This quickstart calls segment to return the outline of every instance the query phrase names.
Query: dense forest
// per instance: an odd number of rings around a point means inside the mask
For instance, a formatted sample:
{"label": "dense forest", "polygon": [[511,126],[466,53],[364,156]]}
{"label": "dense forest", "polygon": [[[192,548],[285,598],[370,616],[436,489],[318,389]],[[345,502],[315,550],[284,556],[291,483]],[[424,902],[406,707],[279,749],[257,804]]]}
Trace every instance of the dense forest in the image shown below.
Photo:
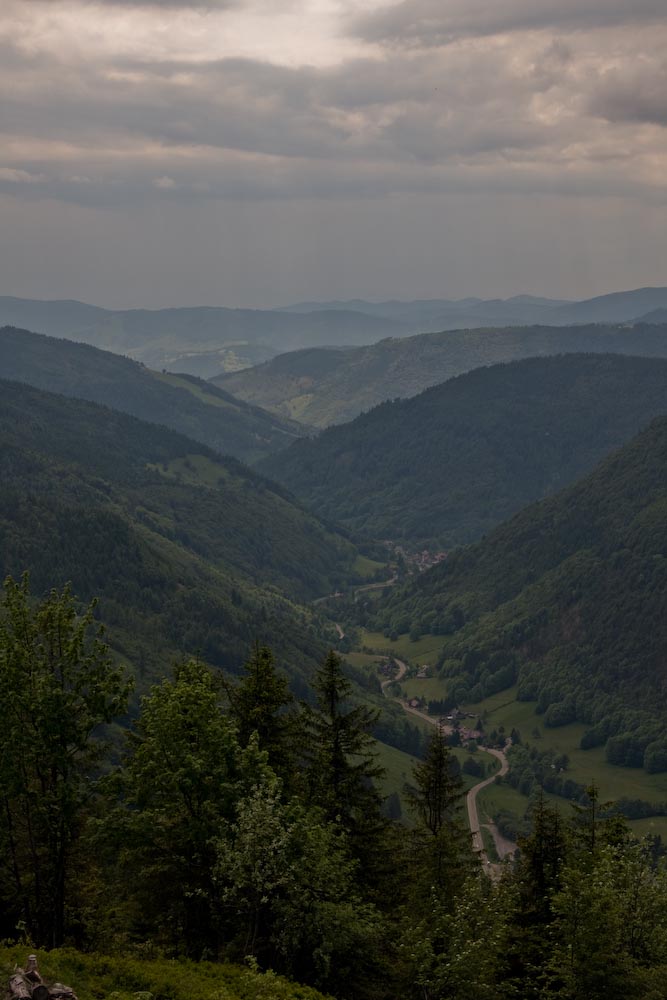
{"label": "dense forest", "polygon": [[[327,654],[314,674],[315,701],[297,706],[269,648],[256,646],[237,681],[188,659],[143,696],[139,713],[113,751],[102,729],[126,711],[128,683],[111,659],[90,608],[79,608],[67,588],[34,605],[26,581],[7,580],[0,607],[0,690],[4,704],[13,706],[0,730],[1,791],[0,832],[0,929],[6,940],[19,930],[32,948],[73,947],[107,952],[104,961],[75,959],[72,952],[53,951],[48,964],[94,982],[97,996],[147,990],[158,1000],[314,997],[313,993],[257,973],[269,968],[342,1000],[377,1000],[398,996],[420,1000],[461,1000],[470,996],[620,1000],[632,996],[659,999],[667,982],[667,880],[655,841],[636,841],[591,786],[581,807],[564,818],[538,797],[533,805],[531,832],[520,841],[520,857],[492,880],[473,856],[460,817],[461,781],[442,730],[437,727],[411,777],[412,824],[402,826],[385,820],[374,783],[380,773],[369,734],[374,713],[349,703],[351,690],[336,653]],[[252,965],[249,977],[222,964],[246,959]],[[203,972],[186,960],[208,960]]]}
{"label": "dense forest", "polygon": [[388,399],[411,397],[430,387],[479,367],[534,357],[571,353],[610,353],[663,358],[667,357],[667,340],[664,326],[638,323],[634,326],[607,324],[565,327],[529,326],[446,331],[402,338],[389,338],[367,347],[344,349],[308,349],[282,355],[254,368],[215,377],[212,382],[240,398],[278,414],[320,428],[350,420]]}
{"label": "dense forest", "polygon": [[100,596],[100,618],[112,626],[116,649],[140,671],[155,676],[164,660],[178,651],[200,652],[208,662],[229,667],[242,661],[255,637],[271,643],[294,663],[295,676],[307,672],[322,651],[323,627],[314,612],[298,605],[353,579],[357,551],[347,539],[324,526],[279,488],[230,458],[224,459],[203,446],[173,432],[93,404],[44,393],[22,384],[3,382],[0,403],[0,463],[3,488],[0,497],[0,573],[18,575],[29,567],[38,594],[69,581],[82,599]]}
{"label": "dense forest", "polygon": [[667,413],[667,361],[614,355],[568,355],[551,358],[537,358],[479,369],[430,389],[411,399],[384,403],[350,423],[325,430],[317,438],[298,441],[286,451],[265,460],[258,468],[287,486],[321,516],[339,522],[356,533],[419,548],[423,546],[446,548],[475,540],[527,504],[559,489],[590,471],[605,454],[626,441],[655,416]]}
{"label": "dense forest", "polygon": [[3,378],[24,382],[41,389],[106,405],[144,420],[160,424],[182,433],[222,454],[228,454],[245,461],[253,461],[287,446],[303,431],[299,426],[232,397],[225,391],[194,377],[155,372],[128,358],[84,344],[63,340],[9,327],[0,329],[0,372]]}
{"label": "dense forest", "polygon": [[643,767],[650,772],[667,770],[667,746],[664,732],[667,569],[667,418],[659,418],[634,440],[602,462],[590,476],[553,497],[525,509],[478,544],[455,551],[446,561],[391,595],[376,614],[375,626],[393,632],[435,632],[444,636],[439,671],[447,681],[451,704],[475,700],[518,683],[518,699],[533,701],[546,726],[558,726],[577,720],[589,726],[581,747],[605,746],[610,763]]}

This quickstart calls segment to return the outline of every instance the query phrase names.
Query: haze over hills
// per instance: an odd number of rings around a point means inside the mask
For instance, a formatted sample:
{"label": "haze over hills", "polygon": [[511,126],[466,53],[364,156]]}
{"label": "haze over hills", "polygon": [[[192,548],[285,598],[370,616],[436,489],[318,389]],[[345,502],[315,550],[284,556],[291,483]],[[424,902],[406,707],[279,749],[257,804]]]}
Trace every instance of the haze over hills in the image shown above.
{"label": "haze over hills", "polygon": [[518,683],[518,700],[535,702],[540,724],[556,727],[576,720],[589,726],[582,747],[606,745],[609,762],[654,770],[667,770],[667,736],[665,732],[667,620],[667,418],[659,418],[622,449],[607,457],[586,479],[522,511],[476,545],[455,551],[447,560],[391,595],[377,614],[374,626],[397,632],[430,632],[444,635],[440,667],[453,703],[473,702]]}
{"label": "haze over hills", "polygon": [[523,295],[502,299],[467,298],[456,301],[441,299],[373,303],[362,300],[299,303],[273,310],[239,309],[222,307],[110,310],[71,300],[44,301],[0,296],[0,324],[30,329],[53,336],[66,337],[135,358],[152,367],[206,377],[255,365],[282,353],[308,347],[361,346],[383,339],[437,331],[532,325],[566,325],[596,322],[617,323],[640,319],[644,314],[667,306],[667,288],[645,288],[573,302]]}
{"label": "haze over hills", "polygon": [[353,345],[373,342],[387,336],[406,333],[405,327],[390,320],[351,312],[321,311],[308,315],[294,315],[277,311],[202,307],[149,310],[105,310],[72,301],[46,302],[0,296],[0,324],[29,329],[52,336],[65,337],[110,351],[125,354],[154,368],[208,377],[227,369],[233,370],[255,364],[283,352],[306,346],[336,344]]}
{"label": "haze over hills", "polygon": [[667,413],[667,360],[610,355],[567,355],[527,360],[478,369],[434,387],[411,399],[386,402],[348,424],[331,427],[314,439],[302,439],[283,452],[265,459],[258,468],[287,486],[322,517],[336,521],[356,533],[379,539],[388,539],[414,549],[424,546],[446,548],[475,540],[527,504],[549,494],[589,471],[605,454],[631,438],[655,416]]}
{"label": "haze over hills", "polygon": [[667,307],[667,288],[658,287],[616,292],[576,302],[522,295],[501,299],[466,298],[459,300],[416,300],[411,302],[389,301],[374,303],[358,299],[345,302],[306,302],[286,307],[286,311],[306,313],[322,309],[348,309],[409,324],[415,333],[449,329],[476,328],[481,326],[552,325],[571,325],[595,322],[616,323],[641,319],[648,311]]}
{"label": "haze over hills", "polygon": [[0,377],[28,383],[41,389],[106,405],[183,433],[223,454],[229,454],[249,462],[285,447],[304,431],[300,426],[236,399],[223,390],[194,377],[155,372],[130,359],[83,344],[7,327],[0,330]]}
{"label": "haze over hills", "polygon": [[616,353],[667,358],[667,325],[589,325],[563,328],[532,326],[495,329],[446,331],[400,339],[388,339],[373,345],[339,351],[311,349],[283,355],[252,369],[218,376],[211,381],[240,398],[278,414],[321,428],[348,420],[388,399],[410,397],[432,386],[477,367],[529,357],[577,352]]}
{"label": "haze over hills", "polygon": [[288,660],[294,677],[313,665],[325,648],[312,614],[294,604],[329,592],[355,576],[356,549],[344,538],[324,526],[292,498],[233,459],[220,456],[184,436],[92,403],[53,395],[19,383],[2,381],[0,397],[0,574],[17,576],[29,568],[34,592],[40,593],[69,582],[82,601],[99,595],[101,619],[110,626],[115,647],[138,672],[160,677],[169,672],[176,655],[199,655],[212,664],[237,670],[255,640],[268,642]]}

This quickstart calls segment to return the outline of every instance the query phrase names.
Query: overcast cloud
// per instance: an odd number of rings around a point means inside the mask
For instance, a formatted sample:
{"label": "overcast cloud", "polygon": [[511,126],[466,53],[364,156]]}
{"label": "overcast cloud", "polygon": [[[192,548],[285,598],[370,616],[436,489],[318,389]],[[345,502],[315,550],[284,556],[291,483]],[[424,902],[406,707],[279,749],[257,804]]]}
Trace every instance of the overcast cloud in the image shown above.
{"label": "overcast cloud", "polygon": [[[502,0],[411,0],[386,6],[374,0],[291,0],[279,6],[266,0],[197,3],[174,0],[4,0],[0,14],[0,204],[2,294],[78,297],[110,305],[163,305],[181,302],[264,305],[308,297],[543,294],[581,296],[642,284],[667,284],[667,17],[661,0]],[[188,250],[185,261],[170,243]]]}

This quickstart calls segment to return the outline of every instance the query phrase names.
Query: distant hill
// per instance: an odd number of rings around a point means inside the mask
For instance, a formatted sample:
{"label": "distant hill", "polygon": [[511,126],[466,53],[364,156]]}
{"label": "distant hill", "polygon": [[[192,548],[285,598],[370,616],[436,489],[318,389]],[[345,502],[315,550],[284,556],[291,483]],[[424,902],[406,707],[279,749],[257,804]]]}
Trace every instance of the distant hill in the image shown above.
{"label": "distant hill", "polygon": [[200,307],[153,310],[105,310],[72,301],[41,302],[0,296],[0,326],[8,325],[90,344],[109,351],[125,354],[154,368],[208,377],[225,370],[234,370],[258,363],[282,352],[308,346],[365,344],[390,336],[408,332],[408,327],[389,319],[351,312],[322,310],[308,315],[295,315],[278,311]]}
{"label": "distant hill", "polygon": [[642,317],[641,322],[646,323],[661,324],[667,324],[667,308],[660,308],[648,313]]}
{"label": "distant hill", "polygon": [[625,447],[608,457],[585,479],[550,498],[525,509],[474,546],[463,549],[390,596],[376,615],[375,627],[397,632],[435,632],[444,635],[440,667],[453,703],[473,702],[518,683],[518,699],[535,703],[539,724],[553,727],[577,720],[587,726],[581,747],[606,745],[609,762],[667,771],[667,614],[667,418],[660,418]]}
{"label": "distant hill", "polygon": [[619,323],[639,320],[650,310],[667,307],[667,286],[616,292],[589,299],[573,302],[523,295],[505,299],[493,299],[467,298],[455,301],[443,299],[404,301],[389,301],[374,303],[356,299],[345,302],[305,302],[286,307],[289,311],[303,313],[313,312],[322,309],[347,309],[404,323],[412,327],[412,333],[451,329],[529,325],[566,325],[596,323]]}
{"label": "distant hill", "polygon": [[639,289],[609,294],[555,308],[552,315],[552,321],[557,324],[614,323],[629,322],[639,320],[649,311],[667,308],[667,287],[648,287]]}
{"label": "distant hill", "polygon": [[86,345],[11,328],[0,329],[0,377],[28,383],[42,389],[107,405],[140,418],[172,428],[220,452],[250,462],[285,447],[304,431],[301,427],[234,398],[224,391],[194,377],[157,373],[132,360]]}
{"label": "distant hill", "polygon": [[532,357],[574,352],[617,353],[667,358],[667,326],[651,325],[634,326],[590,325],[559,329],[541,326],[443,332],[401,339],[388,339],[374,345],[342,351],[309,350],[287,354],[252,369],[216,377],[213,382],[238,397],[276,413],[320,428],[346,421],[386,400],[413,396],[427,388],[480,366]]}
{"label": "distant hill", "polygon": [[411,333],[428,332],[436,330],[531,324],[548,323],[552,312],[557,307],[571,304],[567,302],[524,295],[504,300],[500,299],[486,300],[475,298],[456,300],[437,299],[429,300],[398,301],[394,300],[375,303],[357,299],[344,302],[305,302],[286,307],[284,311],[299,313],[312,313],[322,309],[331,310],[348,310],[394,321],[409,327]]}
{"label": "distant hill", "polygon": [[322,653],[325,644],[314,615],[294,603],[328,593],[354,577],[355,548],[345,539],[326,528],[277,486],[248,471],[244,466],[178,434],[95,404],[48,394],[19,383],[1,381],[0,392],[0,575],[31,572],[33,592],[42,592],[70,581],[80,599],[100,596],[100,617],[108,624],[116,649],[143,676],[165,675],[177,655],[198,655],[215,665],[236,670],[256,639],[272,644],[295,677],[307,671]]}
{"label": "distant hill", "polygon": [[431,547],[447,548],[475,540],[527,504],[551,493],[589,471],[605,454],[631,438],[656,415],[667,414],[667,361],[611,355],[567,355],[533,359],[474,370],[408,399],[385,403],[347,424],[329,428],[314,439],[304,439],[260,464],[261,470],[287,486],[321,516],[341,523],[352,531],[378,539],[390,539],[412,548]]}
{"label": "distant hill", "polygon": [[271,310],[198,307],[160,309],[109,310],[70,300],[43,301],[0,296],[0,326],[9,325],[82,342],[131,357],[152,367],[208,378],[225,371],[234,371],[262,363],[281,353],[309,347],[350,347],[371,344],[383,339],[437,331],[536,325],[566,325],[596,322],[614,323],[635,321],[649,311],[667,307],[667,288],[649,288],[616,293],[576,303],[527,295],[488,300],[473,297],[457,300],[439,299],[372,303],[359,299],[346,301],[306,302]]}

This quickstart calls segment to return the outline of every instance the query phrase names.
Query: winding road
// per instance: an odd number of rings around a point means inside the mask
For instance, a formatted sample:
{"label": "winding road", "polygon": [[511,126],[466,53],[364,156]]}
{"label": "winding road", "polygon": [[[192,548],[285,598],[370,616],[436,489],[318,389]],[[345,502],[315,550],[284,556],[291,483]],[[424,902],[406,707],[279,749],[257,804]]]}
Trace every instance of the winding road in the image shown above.
{"label": "winding road", "polygon": [[[488,874],[495,879],[499,877],[502,870],[502,865],[491,862],[485,847],[478,815],[477,799],[478,793],[494,782],[497,776],[503,777],[510,769],[505,752],[498,749],[480,746],[480,750],[496,758],[500,763],[500,769],[490,776],[470,788],[466,795],[466,807],[473,848]],[[498,835],[494,825],[491,823],[484,826],[492,833],[501,860],[512,853],[516,845]],[[396,699],[406,712],[415,715],[432,725],[437,726],[440,721],[431,715],[409,705],[401,699]],[[395,681],[400,681],[405,675],[408,668],[406,662],[393,658],[399,669],[395,677],[385,680],[381,684],[383,694],[388,698],[387,687]],[[452,727],[442,726],[445,733],[451,733]]]}

